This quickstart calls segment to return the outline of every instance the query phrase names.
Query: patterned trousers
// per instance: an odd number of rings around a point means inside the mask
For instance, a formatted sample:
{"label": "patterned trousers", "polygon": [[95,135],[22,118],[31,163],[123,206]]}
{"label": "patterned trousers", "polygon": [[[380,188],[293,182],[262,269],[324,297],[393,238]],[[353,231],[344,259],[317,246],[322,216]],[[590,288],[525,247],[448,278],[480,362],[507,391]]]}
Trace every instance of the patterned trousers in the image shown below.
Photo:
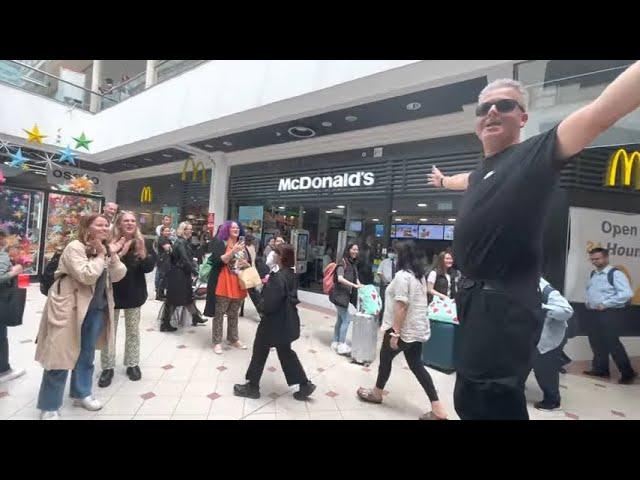
{"label": "patterned trousers", "polygon": [[215,315],[212,323],[213,345],[222,343],[223,329],[223,320],[225,313],[227,316],[227,339],[229,343],[234,343],[238,341],[238,316],[240,308],[244,300],[242,299],[233,299],[226,297],[216,296],[216,302]]}
{"label": "patterned trousers", "polygon": [[[141,309],[139,306],[138,308],[124,309],[125,323],[125,345],[124,366],[129,367],[138,366],[140,361],[140,333],[139,329]],[[115,366],[115,360],[116,354],[114,345],[114,350],[110,351],[108,347],[101,350],[101,361],[102,369],[113,369]],[[114,336],[116,335],[118,322],[121,310],[116,309],[114,312]]]}

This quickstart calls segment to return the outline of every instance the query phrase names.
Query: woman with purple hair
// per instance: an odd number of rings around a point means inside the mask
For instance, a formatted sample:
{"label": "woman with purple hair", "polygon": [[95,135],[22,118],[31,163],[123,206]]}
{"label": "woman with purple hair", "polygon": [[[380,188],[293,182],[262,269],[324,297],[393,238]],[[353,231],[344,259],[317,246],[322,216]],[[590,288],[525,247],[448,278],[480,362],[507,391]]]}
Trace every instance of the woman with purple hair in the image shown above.
{"label": "woman with purple hair", "polygon": [[239,222],[225,220],[213,242],[212,252],[208,261],[212,266],[207,285],[207,297],[205,309],[205,315],[214,317],[212,324],[213,331],[212,336],[214,347],[214,353],[222,354],[223,317],[227,314],[227,340],[231,346],[243,349],[248,348],[238,339],[238,314],[247,292],[240,287],[238,276],[239,271],[250,266],[249,256],[244,243],[244,230]]}

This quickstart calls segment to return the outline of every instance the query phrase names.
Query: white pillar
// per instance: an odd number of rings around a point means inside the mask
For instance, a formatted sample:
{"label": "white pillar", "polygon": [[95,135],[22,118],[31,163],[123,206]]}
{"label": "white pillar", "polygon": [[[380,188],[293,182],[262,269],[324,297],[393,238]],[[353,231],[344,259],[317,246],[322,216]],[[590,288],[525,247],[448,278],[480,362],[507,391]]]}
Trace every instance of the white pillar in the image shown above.
{"label": "white pillar", "polygon": [[219,225],[223,223],[226,219],[228,207],[228,198],[229,166],[228,161],[224,152],[214,152],[211,156],[211,160],[214,165],[212,171],[212,178],[210,184],[209,211],[215,214],[214,223],[214,234]]}
{"label": "white pillar", "polygon": [[156,83],[157,79],[156,69],[156,65],[157,61],[155,60],[146,60],[146,72],[145,89],[150,87]]}
{"label": "white pillar", "polygon": [[[91,91],[98,93],[101,80],[102,72],[102,60],[93,60],[92,76],[91,85]],[[90,103],[90,110],[92,113],[96,113],[100,110],[101,102],[101,96],[91,94]]]}

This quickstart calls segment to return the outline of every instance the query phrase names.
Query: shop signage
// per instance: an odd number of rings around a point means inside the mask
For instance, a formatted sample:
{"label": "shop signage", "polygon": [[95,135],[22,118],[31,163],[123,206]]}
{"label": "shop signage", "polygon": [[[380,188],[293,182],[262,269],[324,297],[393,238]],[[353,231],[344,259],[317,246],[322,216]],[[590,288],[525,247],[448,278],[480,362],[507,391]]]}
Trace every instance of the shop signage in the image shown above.
{"label": "shop signage", "polygon": [[354,173],[347,173],[339,175],[316,177],[304,176],[296,178],[281,178],[279,181],[278,191],[321,189],[329,189],[355,187],[368,186],[372,186],[375,182],[375,174],[372,172],[365,172],[362,171]]}
{"label": "shop signage", "polygon": [[206,185],[207,181],[207,172],[202,161],[195,162],[192,158],[188,158],[184,163],[182,171],[181,178],[183,182],[187,181],[187,174],[190,164],[192,169],[192,176],[191,181],[193,182],[197,181],[198,177],[198,173],[201,172],[201,183]]}
{"label": "shop signage", "polygon": [[640,151],[636,151],[629,153],[623,149],[618,149],[610,159],[605,180],[605,186],[615,187],[618,183],[618,165],[622,170],[622,186],[631,186],[632,182],[632,176],[635,165],[635,188],[640,191]]}
{"label": "shop signage", "polygon": [[144,186],[141,191],[140,200],[141,203],[151,203],[153,198],[152,188],[149,186]]}
{"label": "shop signage", "polygon": [[51,184],[56,185],[67,182],[75,178],[86,176],[92,181],[95,187],[95,190],[103,192],[110,189],[111,181],[107,175],[96,172],[84,170],[76,168],[56,165],[54,164],[51,168],[47,169],[47,181]]}

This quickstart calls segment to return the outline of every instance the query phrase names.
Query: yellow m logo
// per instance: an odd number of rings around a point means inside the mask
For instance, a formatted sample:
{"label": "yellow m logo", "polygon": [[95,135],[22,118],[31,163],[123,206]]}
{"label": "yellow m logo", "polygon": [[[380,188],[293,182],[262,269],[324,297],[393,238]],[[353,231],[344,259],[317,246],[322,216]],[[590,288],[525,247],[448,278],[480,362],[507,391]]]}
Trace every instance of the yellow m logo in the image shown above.
{"label": "yellow m logo", "polygon": [[152,193],[152,188],[149,186],[144,186],[141,192],[140,199],[141,204],[142,203],[151,203],[153,198]]}
{"label": "yellow m logo", "polygon": [[[635,165],[635,188],[640,190],[640,151],[635,151],[630,154],[625,149],[618,149],[610,160],[605,180],[605,186],[615,186],[617,182],[618,172],[618,164],[621,163],[622,167],[622,185],[627,186],[631,186],[632,175],[634,168],[634,164],[637,160],[637,165]],[[624,162],[619,162],[621,158]]]}
{"label": "yellow m logo", "polygon": [[186,181],[189,167],[190,164],[192,168],[192,177],[191,181],[193,182],[197,181],[199,171],[202,171],[201,183],[206,185],[207,181],[207,172],[201,160],[196,163],[190,158],[185,161],[182,171],[181,178],[184,183]]}

